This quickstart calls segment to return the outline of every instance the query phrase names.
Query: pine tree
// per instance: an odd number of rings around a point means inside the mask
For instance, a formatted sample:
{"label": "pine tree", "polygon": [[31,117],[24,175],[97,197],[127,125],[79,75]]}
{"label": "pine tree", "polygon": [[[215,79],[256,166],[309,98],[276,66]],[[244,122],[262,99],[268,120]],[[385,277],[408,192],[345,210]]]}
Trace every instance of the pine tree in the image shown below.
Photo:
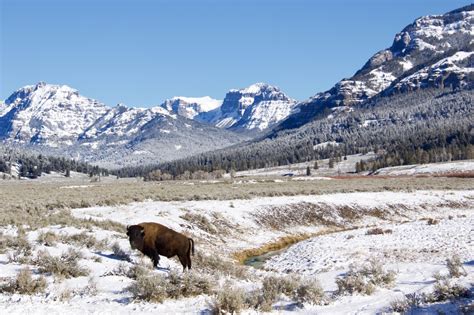
{"label": "pine tree", "polygon": [[334,163],[335,163],[333,158],[332,157],[329,159],[329,163],[328,167],[332,169],[333,167],[334,169]]}

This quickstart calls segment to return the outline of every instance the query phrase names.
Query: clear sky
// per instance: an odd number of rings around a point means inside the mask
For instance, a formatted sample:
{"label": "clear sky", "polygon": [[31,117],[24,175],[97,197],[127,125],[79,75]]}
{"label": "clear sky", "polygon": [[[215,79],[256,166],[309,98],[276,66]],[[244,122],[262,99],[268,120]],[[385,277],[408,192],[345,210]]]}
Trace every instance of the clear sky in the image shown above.
{"label": "clear sky", "polygon": [[265,82],[276,85],[291,97],[302,100],[327,89],[342,78],[350,76],[363,65],[372,54],[391,45],[394,35],[419,16],[444,13],[470,3],[470,1],[446,0],[325,0],[247,0],[235,1],[225,0],[161,1],[129,0],[0,0],[1,56],[0,99],[5,99],[17,88],[40,81],[57,84],[66,84],[79,90],[81,94],[112,105],[122,102],[130,106],[153,106],[172,96],[210,96],[221,100],[229,89],[245,87],[256,82]]}

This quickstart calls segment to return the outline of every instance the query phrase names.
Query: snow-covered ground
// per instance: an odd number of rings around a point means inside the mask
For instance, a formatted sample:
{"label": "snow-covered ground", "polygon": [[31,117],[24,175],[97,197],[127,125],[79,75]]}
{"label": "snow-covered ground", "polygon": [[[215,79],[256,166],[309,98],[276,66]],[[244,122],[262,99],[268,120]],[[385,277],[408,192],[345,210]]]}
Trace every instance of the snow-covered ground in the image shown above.
{"label": "snow-covered ground", "polygon": [[[315,161],[305,162],[273,167],[245,171],[241,171],[236,173],[237,176],[282,176],[286,174],[291,174],[295,176],[306,176],[307,167],[309,166],[313,177],[342,175],[351,172],[355,172],[355,164],[363,160],[367,160],[375,158],[377,156],[372,152],[365,154],[348,155],[346,160],[343,159],[340,163],[334,163],[334,168],[329,168],[329,159],[318,160],[318,169],[314,169]],[[329,145],[325,143],[322,147]],[[334,145],[334,143],[330,143],[330,145]]]}
{"label": "snow-covered ground", "polygon": [[438,175],[458,173],[474,173],[474,160],[463,160],[461,161],[457,161],[441,163],[437,163],[421,164],[400,166],[383,168],[376,171],[375,175],[397,176],[404,175]]}
{"label": "snow-covered ground", "polygon": [[[279,313],[374,314],[387,308],[392,300],[406,293],[432,290],[433,284],[432,274],[436,271],[446,272],[444,260],[454,254],[459,254],[469,275],[459,281],[469,287],[474,281],[474,234],[474,191],[438,191],[342,193],[323,195],[271,197],[240,200],[177,201],[169,202],[149,201],[109,207],[92,207],[72,210],[73,215],[79,218],[102,220],[108,219],[125,224],[133,224],[145,221],[155,221],[192,236],[196,241],[196,251],[210,253],[219,257],[229,256],[244,249],[255,248],[284,236],[302,232],[315,233],[328,227],[321,224],[302,225],[290,223],[281,228],[273,228],[257,222],[255,214],[275,215],[274,209],[280,207],[298,212],[303,203],[317,205],[315,209],[338,225],[341,231],[312,238],[298,243],[267,261],[264,267],[268,269],[250,271],[259,277],[272,272],[282,273],[293,272],[308,277],[317,277],[329,296],[336,290],[335,278],[349,269],[349,263],[360,263],[374,257],[383,262],[386,268],[397,271],[396,285],[390,289],[377,289],[372,296],[355,295],[338,297],[325,306],[307,305],[275,311]],[[160,304],[132,301],[130,292],[125,288],[135,281],[123,275],[113,275],[120,265],[132,266],[142,258],[137,252],[133,253],[131,262],[120,260],[112,254],[111,245],[116,241],[124,250],[130,250],[125,234],[96,228],[76,228],[58,225],[27,232],[28,239],[33,246],[32,257],[45,248],[53,255],[58,255],[71,247],[79,248],[84,257],[79,263],[91,271],[89,276],[60,280],[47,275],[48,286],[46,294],[31,296],[0,294],[0,306],[7,314],[32,313],[64,314],[69,313],[143,314],[154,312],[162,314],[197,314],[209,311],[212,297],[203,295],[197,297],[166,301]],[[101,250],[59,243],[51,247],[37,242],[38,233],[52,231],[59,235],[87,234],[108,242],[108,246]],[[26,265],[8,260],[12,250],[8,250],[0,256],[0,272],[3,277],[14,277]],[[163,258],[155,273],[166,273],[170,270],[182,271],[178,260]],[[198,223],[185,218],[187,214],[204,216],[220,233],[211,233]],[[367,229],[376,226],[392,230],[392,234],[366,235]],[[3,235],[16,235],[16,227],[0,227]],[[87,289],[91,281],[96,283],[97,294],[89,294]],[[60,296],[68,290],[74,293],[69,300],[61,301]],[[257,286],[254,280],[239,283],[245,287]],[[428,225],[425,217],[439,220],[438,224]],[[357,215],[343,216],[349,207]],[[37,267],[30,266],[34,272]]]}

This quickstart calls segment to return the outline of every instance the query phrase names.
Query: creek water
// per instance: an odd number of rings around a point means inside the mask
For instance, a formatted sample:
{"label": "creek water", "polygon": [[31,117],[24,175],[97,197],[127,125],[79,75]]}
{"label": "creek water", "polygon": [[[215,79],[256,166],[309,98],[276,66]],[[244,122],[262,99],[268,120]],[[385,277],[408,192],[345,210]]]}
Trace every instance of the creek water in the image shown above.
{"label": "creek water", "polygon": [[250,257],[245,260],[244,261],[244,265],[250,266],[259,269],[263,268],[265,261],[272,257],[281,253],[286,250],[289,246],[286,247],[278,250],[270,251],[260,255]]}

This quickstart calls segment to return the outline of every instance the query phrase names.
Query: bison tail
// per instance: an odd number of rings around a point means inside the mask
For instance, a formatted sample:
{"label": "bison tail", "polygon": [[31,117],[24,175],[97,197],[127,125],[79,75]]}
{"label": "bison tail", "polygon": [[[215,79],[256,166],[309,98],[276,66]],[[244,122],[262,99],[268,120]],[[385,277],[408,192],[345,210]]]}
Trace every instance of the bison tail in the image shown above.
{"label": "bison tail", "polygon": [[188,239],[190,243],[190,250],[193,256],[194,256],[194,243],[193,239],[189,238]]}

